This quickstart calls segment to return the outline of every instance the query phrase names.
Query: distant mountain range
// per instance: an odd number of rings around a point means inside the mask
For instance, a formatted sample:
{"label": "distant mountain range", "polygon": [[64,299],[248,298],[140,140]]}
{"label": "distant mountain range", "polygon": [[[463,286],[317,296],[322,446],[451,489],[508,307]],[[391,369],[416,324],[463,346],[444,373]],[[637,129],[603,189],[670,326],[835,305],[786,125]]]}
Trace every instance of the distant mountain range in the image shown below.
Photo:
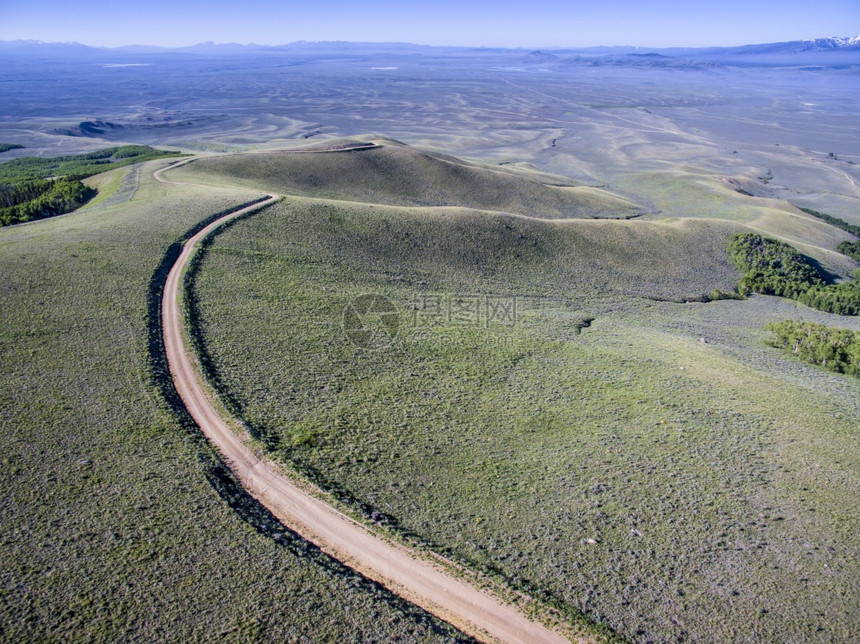
{"label": "distant mountain range", "polygon": [[847,48],[860,48],[860,35],[852,38],[838,38],[838,37],[808,40],[800,41],[801,48],[797,51],[824,50],[831,50]]}
{"label": "distant mountain range", "polygon": [[716,53],[731,54],[766,54],[781,53],[796,54],[808,52],[856,51],[860,51],[860,36],[855,37],[838,37],[822,38],[766,44],[751,45],[729,48],[715,48],[702,50]]}
{"label": "distant mountain range", "polygon": [[222,57],[279,55],[378,55],[443,54],[452,53],[491,57],[496,56],[518,58],[519,62],[547,66],[566,64],[665,67],[697,67],[742,66],[860,66],[860,36],[854,37],[834,37],[732,47],[679,48],[603,47],[553,49],[529,52],[525,49],[441,47],[399,43],[326,42],[298,42],[277,46],[206,42],[191,46],[174,48],[140,45],[132,45],[114,48],[91,47],[77,43],[47,43],[39,41],[0,41],[0,56],[27,57],[35,59],[72,58],[109,59],[114,62],[121,58],[135,59],[166,54],[193,56]]}

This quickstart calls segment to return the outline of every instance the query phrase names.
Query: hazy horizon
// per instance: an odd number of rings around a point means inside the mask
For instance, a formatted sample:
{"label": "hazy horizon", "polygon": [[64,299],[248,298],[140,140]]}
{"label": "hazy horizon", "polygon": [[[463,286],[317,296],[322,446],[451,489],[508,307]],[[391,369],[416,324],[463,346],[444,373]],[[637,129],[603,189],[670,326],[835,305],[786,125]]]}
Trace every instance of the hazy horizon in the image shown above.
{"label": "hazy horizon", "polygon": [[819,37],[852,37],[860,33],[860,4],[844,0],[827,0],[813,5],[802,0],[763,0],[753,5],[739,0],[730,0],[717,6],[683,5],[665,0],[644,4],[628,0],[608,0],[598,5],[552,0],[525,5],[509,1],[496,2],[478,1],[465,5],[454,0],[439,0],[431,6],[410,1],[381,0],[370,5],[342,0],[320,0],[312,4],[258,0],[239,4],[218,0],[190,0],[180,5],[160,0],[152,0],[145,9],[95,0],[83,0],[72,4],[51,0],[7,0],[0,8],[0,40],[32,40],[55,43],[74,42],[94,47],[148,46],[174,48],[206,43],[276,46],[300,42],[338,42],[401,43],[435,46],[548,49],[614,46],[650,48],[732,46],[801,40]]}
{"label": "hazy horizon", "polygon": [[747,42],[736,44],[717,44],[697,46],[679,45],[646,46],[621,43],[598,45],[568,46],[546,45],[522,46],[438,45],[408,41],[382,40],[376,41],[354,40],[296,40],[287,42],[271,43],[224,41],[203,41],[191,42],[175,45],[160,45],[147,42],[131,42],[120,45],[96,45],[74,40],[67,41],[31,39],[8,39],[0,38],[0,42],[9,43],[22,43],[42,45],[61,45],[80,46],[94,49],[113,50],[135,48],[162,49],[167,51],[205,46],[224,47],[243,47],[278,48],[299,45],[332,44],[355,45],[388,45],[414,47],[465,49],[484,49],[542,51],[559,51],[585,49],[630,49],[657,50],[727,48],[775,44],[779,42],[799,42],[833,38],[849,39],[860,38],[860,35],[846,34],[821,34],[791,40]]}

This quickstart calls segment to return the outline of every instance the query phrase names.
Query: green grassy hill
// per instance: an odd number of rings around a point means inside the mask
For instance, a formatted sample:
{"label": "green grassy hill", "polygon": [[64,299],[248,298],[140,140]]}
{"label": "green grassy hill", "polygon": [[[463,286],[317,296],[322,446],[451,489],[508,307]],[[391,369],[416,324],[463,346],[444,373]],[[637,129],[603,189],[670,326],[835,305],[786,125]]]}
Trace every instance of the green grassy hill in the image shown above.
{"label": "green grassy hill", "polygon": [[[854,502],[860,469],[856,430],[860,417],[860,384],[786,358],[764,345],[762,323],[792,316],[821,320],[834,318],[771,298],[680,305],[648,298],[680,299],[731,285],[739,276],[726,259],[727,238],[739,225],[700,220],[675,222],[547,221],[461,209],[398,208],[292,198],[217,235],[198,272],[194,296],[197,332],[221,392],[274,452],[371,517],[509,584],[596,620],[635,641],[845,640],[856,627]],[[386,349],[362,350],[343,329],[348,305],[364,294],[382,294],[399,310],[397,332]],[[517,313],[490,317],[490,306]]]}
{"label": "green grassy hill", "polygon": [[[730,235],[759,227],[780,231],[825,257],[843,234],[812,218],[776,207],[737,209],[733,196],[687,186],[691,219],[611,221],[638,213],[632,203],[600,190],[458,161],[385,140],[366,149],[211,156],[170,171],[168,177],[209,186],[158,185],[145,168],[131,183],[118,176],[96,178],[117,192],[90,210],[0,231],[0,365],[0,484],[7,491],[0,502],[0,622],[8,640],[121,639],[449,642],[460,634],[295,539],[240,490],[204,440],[172,412],[159,391],[151,358],[151,279],[172,244],[203,218],[272,190],[293,196],[218,233],[192,275],[191,318],[213,382],[276,457],[290,463],[367,517],[567,611],[573,620],[584,615],[635,641],[848,641],[857,630],[856,492],[859,482],[860,381],[829,373],[766,346],[765,324],[790,318],[859,330],[860,323],[769,297],[701,303],[714,288],[730,290],[741,276],[726,255]],[[344,329],[349,304],[366,293],[384,295],[397,309],[397,331],[372,352],[361,348]]]}
{"label": "green grassy hill", "polygon": [[456,631],[350,571],[295,537],[247,498],[197,431],[182,425],[154,386],[150,361],[147,299],[151,280],[168,248],[193,226],[210,215],[255,197],[260,193],[229,189],[168,187],[152,181],[150,164],[140,174],[140,184],[130,202],[0,230],[0,363],[3,377],[0,389],[0,622],[0,641],[238,641],[438,642],[461,637]]}
{"label": "green grassy hill", "polygon": [[633,194],[651,194],[651,207],[658,209],[663,217],[714,219],[742,224],[754,231],[792,244],[805,254],[819,262],[825,269],[837,275],[847,276],[858,266],[836,250],[840,243],[853,239],[849,233],[802,211],[785,200],[755,197],[738,193],[736,184],[724,178],[676,172],[654,172],[630,175],[618,183]]}
{"label": "green grassy hill", "polygon": [[409,208],[291,198],[273,210],[281,216],[268,230],[260,231],[259,244],[286,244],[297,262],[306,262],[308,272],[320,267],[344,272],[342,277],[375,286],[397,284],[421,288],[466,288],[477,291],[491,290],[505,293],[584,300],[621,293],[661,299],[700,299],[714,288],[730,290],[741,275],[729,262],[725,251],[731,234],[742,228],[728,223],[704,221],[645,222],[564,220],[551,221],[459,208]]}
{"label": "green grassy hill", "polygon": [[429,154],[399,143],[384,140],[376,145],[350,149],[331,144],[332,152],[317,149],[222,156],[200,159],[170,174],[177,180],[251,187],[294,195],[393,205],[424,206],[460,206],[547,218],[630,218],[641,210],[632,202],[597,188],[579,187],[560,178],[561,185],[548,185],[535,178],[507,170],[475,165],[450,157]]}

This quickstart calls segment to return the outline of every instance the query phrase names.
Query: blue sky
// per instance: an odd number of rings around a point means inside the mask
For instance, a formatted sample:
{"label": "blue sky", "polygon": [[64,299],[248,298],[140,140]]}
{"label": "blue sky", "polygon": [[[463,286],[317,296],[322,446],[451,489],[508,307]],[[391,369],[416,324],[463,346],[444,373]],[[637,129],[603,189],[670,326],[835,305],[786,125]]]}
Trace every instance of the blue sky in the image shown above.
{"label": "blue sky", "polygon": [[118,46],[128,44],[179,46],[206,41],[269,44],[282,44],[303,40],[395,41],[437,45],[495,46],[536,48],[593,46],[598,45],[683,46],[737,45],[829,36],[860,36],[860,0],[726,0],[719,2],[648,0],[535,0],[531,2],[507,0],[380,0],[373,2],[338,0],[154,0],[133,2],[126,0],[0,0],[0,40],[30,39],[61,42],[74,41],[97,46]]}

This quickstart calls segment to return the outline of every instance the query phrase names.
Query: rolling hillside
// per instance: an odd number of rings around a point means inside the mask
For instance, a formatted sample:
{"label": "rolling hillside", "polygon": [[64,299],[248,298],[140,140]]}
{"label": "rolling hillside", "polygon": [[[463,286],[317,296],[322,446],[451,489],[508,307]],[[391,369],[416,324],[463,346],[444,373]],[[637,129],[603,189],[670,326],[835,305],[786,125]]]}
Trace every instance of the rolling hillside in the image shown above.
{"label": "rolling hillside", "polygon": [[[790,315],[829,322],[835,319],[773,298],[683,304],[652,301],[690,297],[733,285],[738,273],[726,264],[726,237],[741,224],[698,220],[669,222],[547,221],[475,210],[384,206],[293,197],[218,234],[195,274],[195,332],[222,396],[272,452],[372,519],[570,612],[587,616],[634,641],[736,641],[752,633],[758,639],[840,640],[853,628],[851,500],[856,480],[856,434],[858,382],[845,382],[775,354],[763,344],[762,323]],[[367,293],[382,296],[397,310],[398,324],[385,346],[363,351],[347,332],[345,311]],[[490,320],[493,302],[517,314]],[[810,600],[806,583],[820,587],[822,599]]]}
{"label": "rolling hillside", "polygon": [[[9,530],[4,538],[7,579],[0,612],[14,637],[34,639],[89,633],[98,639],[153,638],[166,630],[191,640],[221,633],[233,638],[435,641],[459,638],[458,633],[308,547],[241,492],[208,446],[173,414],[158,392],[147,325],[147,288],[168,247],[203,218],[269,190],[289,194],[282,202],[220,231],[192,272],[190,325],[212,382],[274,456],[311,478],[365,517],[561,609],[572,622],[588,619],[637,641],[770,639],[845,640],[855,624],[852,498],[857,479],[858,385],[775,353],[764,344],[764,324],[789,317],[835,325],[835,317],[772,298],[702,303],[713,289],[730,290],[740,277],[725,253],[730,234],[761,225],[783,230],[820,250],[839,238],[822,223],[781,209],[733,210],[729,188],[691,218],[614,220],[637,214],[634,204],[604,191],[433,155],[387,140],[373,145],[207,157],[167,172],[168,177],[204,186],[161,186],[143,171],[125,198],[58,219],[0,231],[0,260],[8,275],[0,350],[9,386],[1,395]],[[345,309],[369,292],[389,298],[400,324],[389,348],[365,352],[346,335]],[[516,313],[489,320],[490,302]]]}
{"label": "rolling hillside", "polygon": [[169,407],[156,386],[147,306],[153,277],[170,245],[203,219],[260,195],[250,191],[164,186],[151,179],[155,163],[142,167],[132,200],[0,230],[0,264],[4,277],[0,289],[0,366],[0,483],[5,491],[0,501],[0,641],[253,641],[262,638],[281,641],[452,641],[464,636],[325,555],[279,524],[246,495],[196,429]]}
{"label": "rolling hillside", "polygon": [[636,216],[641,210],[634,203],[600,189],[576,185],[561,178],[558,185],[550,185],[537,179],[506,170],[471,164],[451,157],[429,154],[399,143],[384,140],[374,144],[351,148],[341,147],[349,143],[339,142],[304,150],[221,156],[200,159],[172,173],[177,180],[251,187],[291,195],[405,206],[458,206],[505,212],[543,218],[628,218]]}

